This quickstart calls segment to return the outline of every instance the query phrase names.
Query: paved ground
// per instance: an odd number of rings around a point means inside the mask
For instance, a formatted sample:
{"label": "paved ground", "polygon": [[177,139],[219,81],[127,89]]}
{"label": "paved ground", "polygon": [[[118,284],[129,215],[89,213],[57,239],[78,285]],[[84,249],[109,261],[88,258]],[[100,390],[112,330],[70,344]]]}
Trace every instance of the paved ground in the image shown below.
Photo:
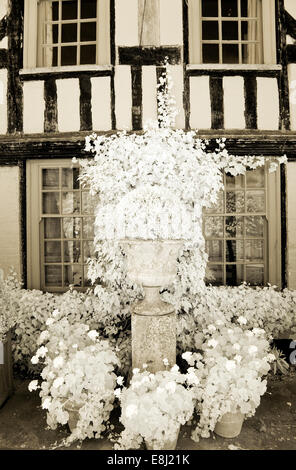
{"label": "paved ground", "polygon": [[[269,380],[268,391],[263,398],[255,416],[245,421],[240,436],[233,439],[224,439],[217,436],[213,438],[203,439],[197,444],[190,439],[190,428],[184,426],[181,430],[176,450],[225,450],[229,449],[262,450],[296,450],[296,372],[292,371],[288,376]],[[30,393],[27,389],[28,381],[16,380],[16,392],[4,405],[0,410],[0,450],[35,450],[50,449],[64,437],[68,434],[67,427],[62,427],[58,430],[54,431],[46,429],[45,411],[40,408],[40,400],[37,393]],[[94,450],[112,450],[112,443],[104,439],[98,440],[88,440],[83,443],[81,449]],[[68,449],[78,449],[76,444]]]}

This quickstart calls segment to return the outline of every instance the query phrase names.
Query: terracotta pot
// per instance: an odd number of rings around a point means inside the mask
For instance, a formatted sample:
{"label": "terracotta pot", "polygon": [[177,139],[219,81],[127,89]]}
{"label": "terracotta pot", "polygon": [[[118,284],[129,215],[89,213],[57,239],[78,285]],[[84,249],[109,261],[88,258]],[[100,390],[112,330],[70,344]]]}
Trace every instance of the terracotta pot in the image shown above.
{"label": "terracotta pot", "polygon": [[143,301],[137,303],[134,307],[133,312],[142,315],[149,315],[151,316],[166,315],[174,311],[173,305],[163,302],[159,296],[159,291],[161,287],[171,284],[175,279],[177,272],[177,256],[184,242],[183,240],[154,240],[126,239],[121,242],[127,256],[126,264],[127,274],[130,280],[144,287],[145,297]]}
{"label": "terracotta pot", "polygon": [[5,340],[2,342],[0,342],[0,406],[2,406],[5,401],[10,397],[14,390],[13,383],[13,374],[12,359],[11,336],[10,331],[6,336]]}
{"label": "terracotta pot", "polygon": [[225,413],[222,417],[217,423],[215,427],[214,432],[218,435],[225,438],[232,438],[236,437],[240,434],[244,419],[244,415],[240,412],[235,413]]}
{"label": "terracotta pot", "polygon": [[176,431],[176,434],[174,440],[170,441],[165,441],[161,447],[156,445],[152,442],[147,442],[145,439],[145,442],[147,450],[175,450],[177,445],[178,438],[179,436],[180,426],[179,426]]}

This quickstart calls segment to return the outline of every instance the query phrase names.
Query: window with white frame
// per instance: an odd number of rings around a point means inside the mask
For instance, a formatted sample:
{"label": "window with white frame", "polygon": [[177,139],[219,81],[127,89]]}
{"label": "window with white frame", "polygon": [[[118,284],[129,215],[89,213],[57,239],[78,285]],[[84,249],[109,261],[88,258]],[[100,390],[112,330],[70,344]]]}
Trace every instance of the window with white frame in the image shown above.
{"label": "window with white frame", "polygon": [[[93,245],[94,203],[86,189],[81,188],[78,180],[79,168],[73,166],[71,160],[64,159],[63,160],[28,160],[27,165],[27,246],[28,287],[53,292],[63,292],[73,285],[77,290],[85,289],[90,285],[87,274],[87,259],[94,255]],[[264,169],[247,172],[246,176],[236,176],[224,175],[225,191],[221,194],[217,205],[204,213],[204,232],[208,257],[209,282],[218,285],[236,285],[245,280],[253,285],[262,285],[268,282],[281,286],[280,181],[279,171],[270,173]]]}
{"label": "window with white frame", "polygon": [[70,284],[79,289],[88,287],[90,283],[87,276],[87,259],[94,255],[93,245],[94,207],[94,202],[88,190],[81,188],[78,178],[79,174],[79,168],[73,166],[69,160],[47,161],[28,161],[28,213],[29,217],[28,226],[28,287],[37,288],[47,291],[56,292],[68,290]]}
{"label": "window with white frame", "polygon": [[218,202],[215,206],[204,213],[204,233],[208,258],[209,282],[216,285],[238,285],[245,281],[253,285],[266,285],[267,281],[277,285],[281,285],[280,264],[280,234],[279,217],[280,207],[279,174],[270,173],[263,167],[235,177],[224,173],[224,184],[225,190],[221,192]]}
{"label": "window with white frame", "polygon": [[188,0],[189,30],[189,57],[190,63],[217,64],[276,64],[276,56],[275,6],[273,0]]}
{"label": "window with white frame", "polygon": [[90,65],[100,64],[105,65],[110,63],[110,14],[109,10],[110,6],[109,0],[25,0],[24,37],[24,68]]}

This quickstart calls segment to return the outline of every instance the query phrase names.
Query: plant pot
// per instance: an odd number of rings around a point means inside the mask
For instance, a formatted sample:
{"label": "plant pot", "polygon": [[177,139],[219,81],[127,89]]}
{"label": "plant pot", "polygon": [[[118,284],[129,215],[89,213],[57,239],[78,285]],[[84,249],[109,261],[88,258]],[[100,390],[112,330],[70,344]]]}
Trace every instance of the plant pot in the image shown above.
{"label": "plant pot", "polygon": [[153,316],[166,315],[174,311],[173,306],[167,302],[163,302],[159,296],[159,291],[161,287],[166,286],[174,282],[177,272],[177,256],[184,242],[183,240],[153,240],[131,239],[126,239],[121,242],[127,256],[126,266],[128,278],[132,281],[143,286],[145,293],[145,299],[135,304],[133,308],[133,312],[140,315],[148,315]]}
{"label": "plant pot", "polygon": [[217,423],[215,427],[214,432],[218,435],[225,438],[232,438],[236,437],[240,434],[242,427],[244,419],[244,415],[240,412],[234,413],[225,413],[222,417]]}
{"label": "plant pot", "polygon": [[9,332],[6,336],[5,340],[2,342],[0,342],[0,408],[6,400],[10,397],[14,390],[13,383],[12,353],[11,340],[11,333]]}
{"label": "plant pot", "polygon": [[164,441],[163,445],[162,446],[158,446],[152,442],[149,442],[145,440],[146,449],[149,450],[175,450],[177,445],[178,438],[179,436],[180,427],[179,425],[176,431],[175,438],[171,441]]}
{"label": "plant pot", "polygon": [[79,411],[80,407],[79,405],[75,405],[71,403],[68,404],[64,406],[65,411],[67,411],[69,415],[68,426],[71,432],[72,432],[76,429],[79,418]]}

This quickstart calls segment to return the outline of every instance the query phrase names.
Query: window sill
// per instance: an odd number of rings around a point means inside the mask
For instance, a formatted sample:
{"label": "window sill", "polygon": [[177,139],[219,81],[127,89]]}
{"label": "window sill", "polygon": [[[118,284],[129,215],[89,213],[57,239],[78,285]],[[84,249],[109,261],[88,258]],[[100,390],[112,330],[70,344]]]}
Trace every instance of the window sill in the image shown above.
{"label": "window sill", "polygon": [[56,74],[54,75],[69,73],[69,74],[82,72],[106,72],[111,71],[113,66],[111,65],[77,65],[75,66],[69,66],[51,67],[25,68],[20,70],[19,73],[24,78],[29,75]]}
{"label": "window sill", "polygon": [[192,70],[227,70],[234,71],[232,70],[243,71],[278,71],[282,70],[282,66],[279,64],[188,64],[185,69],[189,71]]}

